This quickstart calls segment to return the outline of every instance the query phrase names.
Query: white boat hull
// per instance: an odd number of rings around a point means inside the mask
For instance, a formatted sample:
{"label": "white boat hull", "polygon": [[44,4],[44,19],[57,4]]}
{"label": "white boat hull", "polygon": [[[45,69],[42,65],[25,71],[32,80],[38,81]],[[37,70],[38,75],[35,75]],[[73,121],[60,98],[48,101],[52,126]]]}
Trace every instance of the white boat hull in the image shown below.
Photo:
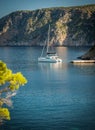
{"label": "white boat hull", "polygon": [[39,57],[38,60],[40,62],[47,62],[52,63],[61,62],[63,61],[59,58],[49,57]]}

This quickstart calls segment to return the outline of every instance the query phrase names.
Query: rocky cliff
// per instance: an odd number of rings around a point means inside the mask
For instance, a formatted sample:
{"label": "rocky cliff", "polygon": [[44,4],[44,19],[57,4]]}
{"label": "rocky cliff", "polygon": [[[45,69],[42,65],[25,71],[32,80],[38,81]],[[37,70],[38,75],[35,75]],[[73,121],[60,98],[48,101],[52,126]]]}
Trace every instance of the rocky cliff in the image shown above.
{"label": "rocky cliff", "polygon": [[90,60],[92,59],[93,60],[94,59],[95,61],[95,44],[92,48],[91,46],[91,50],[90,48],[89,51],[80,57],[79,58],[79,59],[88,60],[86,59]]}
{"label": "rocky cliff", "polygon": [[63,7],[42,9],[31,11],[20,11],[14,12],[0,19],[0,46],[7,46],[5,45],[12,46],[29,46],[38,45],[42,46],[45,42],[46,39],[47,41],[47,34],[49,25],[50,23],[50,44],[58,45],[73,46],[91,46],[95,44],[95,5],[86,5],[88,6],[70,7]]}

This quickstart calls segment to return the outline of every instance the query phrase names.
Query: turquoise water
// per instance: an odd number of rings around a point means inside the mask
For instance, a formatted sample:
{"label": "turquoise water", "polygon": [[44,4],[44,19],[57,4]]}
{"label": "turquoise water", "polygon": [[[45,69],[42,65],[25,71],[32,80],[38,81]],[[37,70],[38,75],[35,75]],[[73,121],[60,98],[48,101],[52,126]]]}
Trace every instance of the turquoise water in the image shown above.
{"label": "turquoise water", "polygon": [[28,79],[28,83],[23,87],[21,87],[16,96],[12,98],[13,100],[13,106],[10,110],[11,114],[11,120],[6,122],[1,126],[0,130],[95,130],[95,65],[74,65],[70,63],[70,61],[83,54],[89,49],[87,48],[74,48],[60,47],[56,48],[56,50],[59,56],[63,59],[63,63],[38,63],[36,59],[40,56],[42,48],[38,47],[1,47],[0,50],[0,59],[6,62],[9,68],[13,70],[13,72],[16,72],[21,71],[26,78]]}

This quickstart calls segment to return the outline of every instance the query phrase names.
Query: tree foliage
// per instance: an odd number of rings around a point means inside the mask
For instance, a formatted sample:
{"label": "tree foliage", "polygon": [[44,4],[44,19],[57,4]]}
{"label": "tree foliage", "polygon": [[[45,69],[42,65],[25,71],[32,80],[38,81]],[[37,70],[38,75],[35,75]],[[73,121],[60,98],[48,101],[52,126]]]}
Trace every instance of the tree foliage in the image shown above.
{"label": "tree foliage", "polygon": [[0,61],[0,122],[1,124],[3,120],[10,120],[10,113],[7,107],[7,106],[11,106],[12,104],[11,97],[16,95],[16,91],[18,90],[20,86],[22,86],[27,83],[27,79],[23,76],[21,72],[13,73],[12,70],[8,69],[6,64],[4,62]]}

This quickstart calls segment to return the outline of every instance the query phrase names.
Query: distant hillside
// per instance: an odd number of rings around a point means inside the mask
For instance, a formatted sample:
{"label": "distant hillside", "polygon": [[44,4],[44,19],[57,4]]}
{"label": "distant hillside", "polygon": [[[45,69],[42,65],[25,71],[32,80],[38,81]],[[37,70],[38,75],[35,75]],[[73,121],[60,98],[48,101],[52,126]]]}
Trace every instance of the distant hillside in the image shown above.
{"label": "distant hillside", "polygon": [[46,39],[47,41],[47,33],[49,24],[51,25],[50,42],[50,44],[58,45],[73,46],[91,46],[95,44],[95,5],[86,5],[88,6],[69,7],[51,8],[41,9],[33,11],[20,11],[14,12],[0,19],[0,46],[7,46],[5,45],[12,46],[23,46],[43,45],[45,41]]}

